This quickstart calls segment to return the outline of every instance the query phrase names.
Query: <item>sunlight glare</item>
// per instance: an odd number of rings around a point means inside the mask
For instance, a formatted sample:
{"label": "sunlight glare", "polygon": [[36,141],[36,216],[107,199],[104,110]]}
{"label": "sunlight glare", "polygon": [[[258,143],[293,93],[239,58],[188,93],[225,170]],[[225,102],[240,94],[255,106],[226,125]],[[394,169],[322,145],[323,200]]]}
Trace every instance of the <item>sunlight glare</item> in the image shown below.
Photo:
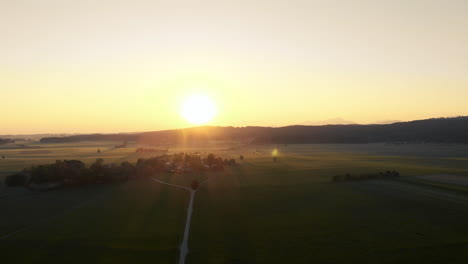
{"label": "sunlight glare", "polygon": [[204,95],[193,95],[188,97],[184,100],[182,104],[181,115],[190,123],[198,125],[206,123],[210,121],[216,114],[216,107],[213,101],[208,96]]}

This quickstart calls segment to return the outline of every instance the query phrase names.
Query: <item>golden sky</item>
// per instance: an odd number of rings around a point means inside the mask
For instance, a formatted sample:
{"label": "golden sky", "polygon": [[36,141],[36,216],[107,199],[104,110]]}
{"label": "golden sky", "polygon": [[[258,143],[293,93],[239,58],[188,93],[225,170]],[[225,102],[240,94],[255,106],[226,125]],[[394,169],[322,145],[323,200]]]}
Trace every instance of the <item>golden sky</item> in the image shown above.
{"label": "golden sky", "polygon": [[389,1],[299,1],[295,0],[281,1],[231,1],[79,0],[1,0],[0,5],[0,88],[2,112],[0,123],[0,134],[19,133],[73,133],[147,131],[192,126],[180,116],[180,103],[188,96],[195,93],[208,95],[216,102],[218,113],[209,125],[258,126],[281,126],[340,117],[360,123],[369,123],[381,120],[407,120],[446,116],[468,115],[468,1],[397,0]]}

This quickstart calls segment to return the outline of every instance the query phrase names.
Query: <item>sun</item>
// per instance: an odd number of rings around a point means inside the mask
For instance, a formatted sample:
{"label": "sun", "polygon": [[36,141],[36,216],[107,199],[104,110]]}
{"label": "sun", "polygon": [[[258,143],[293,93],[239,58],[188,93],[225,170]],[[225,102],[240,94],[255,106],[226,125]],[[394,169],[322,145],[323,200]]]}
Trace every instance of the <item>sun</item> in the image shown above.
{"label": "sun", "polygon": [[198,94],[196,95],[192,95],[188,97],[182,102],[181,111],[181,115],[190,123],[198,125],[206,123],[210,121],[216,114],[216,106],[212,99],[205,95]]}

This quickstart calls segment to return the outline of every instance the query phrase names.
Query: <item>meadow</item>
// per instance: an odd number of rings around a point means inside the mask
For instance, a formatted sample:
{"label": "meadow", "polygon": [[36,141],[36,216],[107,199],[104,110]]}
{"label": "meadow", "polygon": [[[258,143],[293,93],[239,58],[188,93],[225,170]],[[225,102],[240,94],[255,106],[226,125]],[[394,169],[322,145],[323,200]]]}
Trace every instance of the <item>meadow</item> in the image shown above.
{"label": "meadow", "polygon": [[[219,173],[179,174],[161,174],[154,177],[176,184],[188,185],[192,179],[207,180],[197,193],[193,212],[187,263],[359,263],[466,263],[468,256],[468,189],[448,185],[428,184],[411,176],[442,173],[468,175],[468,145],[413,144],[409,145],[375,144],[351,145],[274,145],[243,146],[229,141],[202,145],[170,146],[169,152],[211,152],[226,158],[236,158],[240,165]],[[2,187],[0,195],[0,237],[11,234],[0,241],[0,252],[5,263],[176,263],[186,215],[188,196],[186,191],[162,185],[148,179],[139,179],[124,183],[55,190],[47,192],[32,192]],[[135,153],[136,145],[129,144],[126,148],[114,148],[122,142],[88,142],[69,144],[42,144],[31,142],[27,148],[1,146],[0,154],[7,157],[0,161],[0,173],[4,176],[30,165],[51,163],[58,159],[79,159],[89,164],[97,158],[103,158],[107,162],[133,161],[152,154]],[[335,183],[331,182],[332,175],[348,173],[371,173],[386,170],[398,170],[403,176],[398,179]],[[271,152],[278,148],[278,162],[273,162]],[[238,159],[241,154],[244,158],[243,162]]]}

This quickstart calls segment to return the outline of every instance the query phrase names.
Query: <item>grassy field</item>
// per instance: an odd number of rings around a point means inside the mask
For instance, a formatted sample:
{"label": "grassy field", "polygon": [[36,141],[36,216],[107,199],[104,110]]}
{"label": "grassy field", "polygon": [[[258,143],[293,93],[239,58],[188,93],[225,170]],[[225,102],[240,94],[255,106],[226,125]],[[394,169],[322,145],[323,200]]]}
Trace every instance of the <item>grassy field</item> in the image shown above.
{"label": "grassy field", "polygon": [[[136,181],[123,185],[93,187],[89,190],[56,191],[45,194],[40,197],[26,197],[0,201],[2,210],[8,217],[2,219],[2,231],[11,231],[23,226],[31,227],[5,240],[0,242],[2,257],[8,263],[143,263],[158,260],[159,263],[173,263],[177,256],[177,247],[179,238],[183,232],[184,210],[186,203],[186,193],[171,190],[149,182]],[[38,223],[38,219],[45,219]]]}
{"label": "grassy field", "polygon": [[[381,144],[359,145],[302,145],[246,147],[224,144],[211,144],[206,146],[172,146],[170,152],[191,151],[212,152],[227,158],[237,158],[241,153],[245,157],[240,166],[221,173],[161,175],[155,176],[171,183],[188,185],[192,179],[208,179],[205,185],[197,192],[189,241],[189,252],[187,263],[446,263],[465,263],[468,258],[468,196],[466,190],[441,184],[429,184],[413,179],[414,175],[449,173],[468,176],[468,145],[395,145]],[[186,215],[188,192],[159,184],[147,179],[141,179],[123,184],[90,186],[85,188],[65,189],[42,193],[18,191],[0,198],[0,236],[19,230],[20,232],[0,241],[1,259],[7,263],[176,263]],[[133,161],[144,155],[135,153],[135,145],[130,145],[126,148],[114,148],[117,143],[47,144],[31,143],[31,149],[0,147],[0,153],[8,157],[0,162],[0,172],[5,175],[30,165],[53,162],[57,159],[80,159],[89,163],[102,156],[106,162]],[[332,184],[330,177],[337,174],[375,172],[395,169],[405,176],[399,180],[375,180]],[[274,148],[279,149],[279,162],[272,163],[271,153]],[[35,150],[43,152],[23,152]]]}
{"label": "grassy field", "polygon": [[192,236],[190,241],[192,253],[189,257],[189,263],[312,263],[341,263],[345,262],[360,263],[465,263],[468,256],[468,201],[467,196],[446,197],[433,188],[427,193],[427,188],[393,181],[372,181],[334,184],[324,182],[282,185],[277,183],[260,185],[256,183],[251,185],[248,180],[242,182],[238,188],[233,188],[234,182],[225,180],[211,186],[204,192],[199,193],[194,210]]}

